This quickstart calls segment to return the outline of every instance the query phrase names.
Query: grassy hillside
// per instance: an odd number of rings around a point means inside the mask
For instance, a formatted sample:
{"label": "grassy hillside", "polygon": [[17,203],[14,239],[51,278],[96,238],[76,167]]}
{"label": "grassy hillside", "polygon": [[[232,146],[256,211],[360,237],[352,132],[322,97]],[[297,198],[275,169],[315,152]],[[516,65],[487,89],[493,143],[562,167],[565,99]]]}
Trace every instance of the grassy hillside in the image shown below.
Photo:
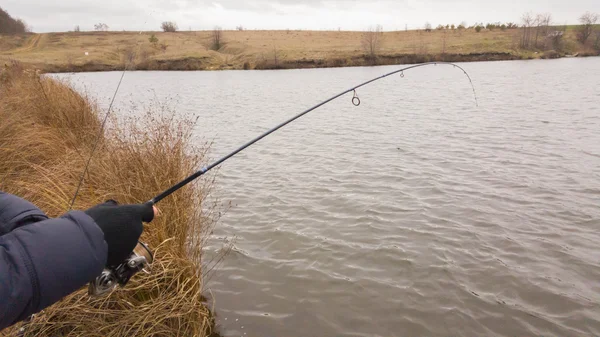
{"label": "grassy hillside", "polygon": [[[31,201],[53,218],[65,213],[88,158],[97,141],[99,145],[94,155],[74,209],[84,209],[108,199],[114,199],[124,203],[141,203],[187,175],[204,162],[204,150],[193,147],[189,141],[194,120],[173,118],[173,112],[149,111],[145,124],[111,122],[111,131],[106,131],[97,139],[101,127],[100,112],[94,102],[65,84],[14,65],[0,71],[0,190],[21,196]],[[25,325],[25,336],[208,336],[213,330],[214,322],[202,295],[202,277],[207,271],[201,260],[202,245],[216,219],[211,212],[214,207],[206,202],[211,183],[210,179],[198,184],[189,185],[158,204],[161,214],[150,224],[146,225],[142,239],[156,252],[151,274],[140,273],[134,276],[128,285],[104,297],[90,298],[84,288],[45,310]],[[0,332],[0,336],[17,336],[18,326]]]}
{"label": "grassy hillside", "polygon": [[[217,50],[212,50],[212,32],[208,31],[171,33],[153,32],[80,32],[16,35],[0,35],[0,61],[12,59],[37,66],[47,71],[83,71],[123,69],[130,59],[136,69],[162,69],[166,70],[284,68],[347,66],[371,64],[372,60],[366,58],[362,43],[364,32],[300,31],[222,31],[223,46]],[[522,34],[521,29],[498,30],[477,32],[473,29],[460,30],[385,32],[376,63],[381,64],[411,63],[434,60],[460,61],[538,58],[544,56],[544,50],[521,50],[518,45]],[[553,57],[573,54],[599,54],[592,47],[592,43],[585,47],[576,41],[576,26],[567,28],[561,50],[557,53],[551,53]],[[159,40],[154,43],[148,41],[152,34]]]}

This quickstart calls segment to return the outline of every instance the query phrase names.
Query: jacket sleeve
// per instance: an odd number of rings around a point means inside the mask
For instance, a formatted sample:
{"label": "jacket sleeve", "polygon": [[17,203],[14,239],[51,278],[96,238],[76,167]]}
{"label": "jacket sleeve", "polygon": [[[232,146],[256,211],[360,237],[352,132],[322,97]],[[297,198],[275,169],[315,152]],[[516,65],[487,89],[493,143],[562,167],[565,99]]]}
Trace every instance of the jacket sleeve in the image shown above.
{"label": "jacket sleeve", "polygon": [[17,196],[0,191],[0,236],[4,235],[21,226],[28,223],[35,222],[48,219],[48,217],[37,207],[30,202]]}
{"label": "jacket sleeve", "polygon": [[101,273],[106,262],[107,248],[102,231],[89,216],[80,211],[72,211],[61,217],[24,225],[0,237],[0,330],[18,322],[32,314],[40,311],[83,286]]}

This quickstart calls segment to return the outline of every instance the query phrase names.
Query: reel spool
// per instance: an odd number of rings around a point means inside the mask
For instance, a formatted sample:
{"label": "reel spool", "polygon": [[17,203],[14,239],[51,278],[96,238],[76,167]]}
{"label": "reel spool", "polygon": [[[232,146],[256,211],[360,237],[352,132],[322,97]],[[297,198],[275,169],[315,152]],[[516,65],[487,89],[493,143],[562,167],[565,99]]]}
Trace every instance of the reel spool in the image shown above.
{"label": "reel spool", "polygon": [[124,261],[123,263],[113,267],[108,267],[103,270],[102,274],[89,284],[88,293],[91,296],[101,296],[113,290],[118,286],[124,287],[131,278],[137,273],[141,271],[149,275],[151,265],[153,261],[153,254],[146,244],[139,241],[129,258]]}

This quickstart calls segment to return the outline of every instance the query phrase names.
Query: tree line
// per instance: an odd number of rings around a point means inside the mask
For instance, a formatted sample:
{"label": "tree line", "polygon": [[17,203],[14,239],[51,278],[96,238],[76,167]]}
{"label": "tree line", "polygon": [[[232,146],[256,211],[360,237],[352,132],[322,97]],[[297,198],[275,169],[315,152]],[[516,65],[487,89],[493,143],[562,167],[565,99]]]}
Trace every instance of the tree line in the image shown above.
{"label": "tree line", "polygon": [[[522,15],[520,24],[510,22],[504,23],[499,22],[486,24],[478,23],[468,27],[465,21],[456,26],[455,24],[439,25],[435,29],[443,32],[442,40],[442,54],[445,54],[447,40],[446,31],[451,30],[462,30],[471,29],[478,33],[485,29],[491,31],[498,29],[503,31],[509,29],[519,29],[519,47],[523,49],[536,50],[534,49],[559,52],[564,48],[563,37],[567,26],[559,27],[553,23],[551,14],[546,13],[534,15],[531,11]],[[587,12],[579,17],[579,25],[575,27],[577,40],[584,46],[591,46],[600,52],[600,25],[598,25],[600,14]],[[379,24],[375,28],[371,27],[362,35],[361,43],[365,58],[374,65],[384,43],[383,28]],[[432,25],[428,22],[423,26],[425,32],[433,32]]]}
{"label": "tree line", "polygon": [[[439,30],[456,30],[473,29],[478,32],[485,28],[486,29],[491,31],[497,29],[504,31],[508,29],[514,29],[519,28],[518,24],[512,22],[502,23],[501,22],[491,23],[483,24],[485,23],[476,23],[470,26],[468,26],[466,22],[463,21],[458,25],[453,24],[439,25],[434,29]],[[433,31],[432,25],[428,22],[424,26],[424,30],[428,32]]]}
{"label": "tree line", "polygon": [[25,33],[31,31],[27,25],[24,21],[20,19],[14,18],[10,15],[4,9],[0,8],[0,33],[8,34],[19,33]]}

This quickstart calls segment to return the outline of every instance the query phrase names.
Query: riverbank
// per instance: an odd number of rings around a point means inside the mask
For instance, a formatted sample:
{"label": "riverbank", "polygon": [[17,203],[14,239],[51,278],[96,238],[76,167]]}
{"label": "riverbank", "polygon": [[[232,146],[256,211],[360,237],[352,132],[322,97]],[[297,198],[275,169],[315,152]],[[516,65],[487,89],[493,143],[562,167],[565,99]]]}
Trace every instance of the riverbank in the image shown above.
{"label": "riverbank", "polygon": [[[111,121],[110,131],[104,131],[98,140],[101,126],[101,113],[93,100],[82,96],[65,84],[15,65],[0,70],[0,189],[23,197],[37,205],[51,218],[65,213],[93,148],[98,143],[74,209],[84,209],[111,198],[122,203],[141,203],[185,177],[204,162],[205,149],[196,149],[189,143],[193,120],[157,107],[151,108],[141,123],[132,119],[124,122]],[[182,189],[159,204],[161,213],[145,230],[142,239],[156,252],[150,275],[139,273],[132,278],[128,285],[104,297],[90,298],[85,287],[34,317],[25,327],[25,336],[207,336],[214,331],[214,319],[202,294],[204,273],[201,258],[202,246],[216,220],[215,206],[204,204],[212,183],[210,178],[206,183],[192,184]],[[0,336],[17,336],[16,327],[0,332]]]}
{"label": "riverbank", "polygon": [[458,62],[549,58],[600,55],[591,45],[583,46],[576,39],[576,27],[570,25],[564,34],[559,51],[548,48],[528,50],[519,47],[522,33],[521,29],[491,30],[484,29],[477,33],[476,29],[384,32],[375,57],[367,57],[364,48],[365,32],[301,31],[221,31],[219,47],[214,45],[214,32],[208,31],[166,33],[158,32],[80,32],[15,35],[0,35],[0,61],[16,60],[47,72],[80,72],[122,70],[126,67],[133,70],[201,70],[313,68],[416,63],[431,61],[447,61]]}

